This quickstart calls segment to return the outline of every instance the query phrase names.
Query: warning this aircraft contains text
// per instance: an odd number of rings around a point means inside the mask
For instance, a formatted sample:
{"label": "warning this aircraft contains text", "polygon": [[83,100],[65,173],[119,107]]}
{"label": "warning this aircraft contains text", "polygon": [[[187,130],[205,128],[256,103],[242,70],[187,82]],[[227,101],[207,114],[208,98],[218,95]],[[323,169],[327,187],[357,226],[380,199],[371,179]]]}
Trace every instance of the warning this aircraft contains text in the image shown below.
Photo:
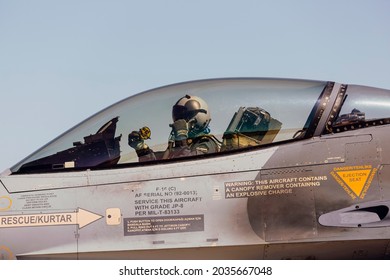
{"label": "warning this aircraft contains text", "polygon": [[294,190],[298,188],[313,187],[319,187],[322,181],[327,181],[327,176],[310,176],[306,177],[277,178],[272,179],[258,180],[253,180],[230,182],[225,182],[225,198],[245,198],[259,196],[277,195],[281,195],[292,194]]}

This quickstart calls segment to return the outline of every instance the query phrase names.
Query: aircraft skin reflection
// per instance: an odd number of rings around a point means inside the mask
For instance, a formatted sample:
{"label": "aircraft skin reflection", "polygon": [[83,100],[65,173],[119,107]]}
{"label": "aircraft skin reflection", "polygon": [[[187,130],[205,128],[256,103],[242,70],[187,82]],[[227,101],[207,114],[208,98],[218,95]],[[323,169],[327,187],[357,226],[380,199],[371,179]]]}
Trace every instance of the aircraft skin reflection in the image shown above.
{"label": "aircraft skin reflection", "polygon": [[[388,258],[390,253],[390,149],[388,143],[390,132],[390,90],[322,81],[258,78],[232,78],[194,81],[165,86],[138,94],[113,105],[82,122],[10,168],[0,176],[0,259],[379,259]],[[210,141],[216,145],[211,150]]]}

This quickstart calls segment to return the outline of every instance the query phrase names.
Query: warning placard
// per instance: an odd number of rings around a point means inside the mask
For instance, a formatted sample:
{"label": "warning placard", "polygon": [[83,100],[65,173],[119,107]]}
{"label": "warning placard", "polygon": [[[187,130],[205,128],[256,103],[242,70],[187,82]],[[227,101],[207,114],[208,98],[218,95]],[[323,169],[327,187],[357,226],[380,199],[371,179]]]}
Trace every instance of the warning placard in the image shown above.
{"label": "warning placard", "polygon": [[132,218],[124,218],[124,235],[127,236],[138,235],[153,234],[174,233],[183,232],[187,232],[204,231],[204,215],[185,215],[187,216],[154,217]]}
{"label": "warning placard", "polygon": [[233,181],[235,182],[225,182],[225,199],[238,198],[245,198],[261,196],[282,195],[286,195],[293,194],[295,190],[305,188],[320,187],[322,183],[328,180],[327,176],[295,176],[293,177],[269,178],[261,180]]}
{"label": "warning placard", "polygon": [[362,166],[354,166],[338,167],[333,170],[331,174],[335,179],[343,188],[353,199],[359,197],[363,199],[367,192],[376,173],[377,169],[372,167],[371,165],[364,165]]}

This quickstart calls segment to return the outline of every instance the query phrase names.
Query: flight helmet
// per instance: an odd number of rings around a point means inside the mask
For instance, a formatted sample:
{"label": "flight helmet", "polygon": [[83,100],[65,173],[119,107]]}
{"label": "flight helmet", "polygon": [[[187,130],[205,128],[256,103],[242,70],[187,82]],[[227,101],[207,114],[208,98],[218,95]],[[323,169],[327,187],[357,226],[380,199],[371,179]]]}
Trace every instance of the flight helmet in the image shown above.
{"label": "flight helmet", "polygon": [[172,109],[172,117],[173,121],[184,119],[189,125],[189,132],[192,136],[202,132],[206,132],[209,124],[211,120],[210,115],[207,104],[204,100],[199,97],[195,96],[186,95],[178,100]]}

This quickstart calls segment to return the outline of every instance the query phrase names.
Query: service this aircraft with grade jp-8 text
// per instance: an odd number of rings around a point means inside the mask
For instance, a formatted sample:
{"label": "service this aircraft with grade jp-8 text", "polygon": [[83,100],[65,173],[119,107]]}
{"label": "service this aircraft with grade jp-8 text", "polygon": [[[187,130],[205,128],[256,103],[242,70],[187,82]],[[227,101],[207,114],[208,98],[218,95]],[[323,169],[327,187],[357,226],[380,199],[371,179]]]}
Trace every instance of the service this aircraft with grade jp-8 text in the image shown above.
{"label": "service this aircraft with grade jp-8 text", "polygon": [[1,174],[0,181],[0,259],[375,259],[388,258],[390,254],[390,91],[371,87],[319,81],[259,78],[230,78],[194,81],[165,86],[132,96],[99,112],[63,134]]}

